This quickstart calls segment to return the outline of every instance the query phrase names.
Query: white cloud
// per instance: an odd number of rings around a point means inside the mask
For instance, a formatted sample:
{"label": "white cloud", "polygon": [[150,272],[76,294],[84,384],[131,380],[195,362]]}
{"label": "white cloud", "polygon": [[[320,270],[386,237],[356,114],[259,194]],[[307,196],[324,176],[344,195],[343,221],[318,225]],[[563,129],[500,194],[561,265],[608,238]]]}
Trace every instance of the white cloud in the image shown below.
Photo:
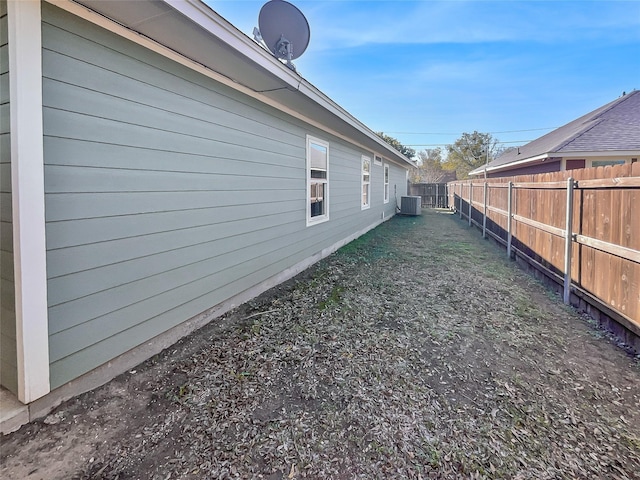
{"label": "white cloud", "polygon": [[[311,29],[311,49],[319,51],[378,45],[427,44],[447,43],[466,44],[489,42],[510,42],[528,41],[540,43],[551,43],[561,41],[604,41],[610,43],[640,40],[640,1],[528,1],[514,0],[492,1],[475,0],[447,1],[397,1],[291,0],[308,19]],[[212,7],[248,35],[252,36],[253,27],[257,25],[258,14],[264,1],[204,0]]]}
{"label": "white cloud", "polygon": [[458,1],[367,1],[345,2],[341,1],[299,2],[310,23],[316,50],[356,47],[374,44],[404,44],[471,43],[511,41],[532,41],[544,43],[585,39],[627,40],[633,38],[640,40],[640,3],[607,1],[590,2]]}

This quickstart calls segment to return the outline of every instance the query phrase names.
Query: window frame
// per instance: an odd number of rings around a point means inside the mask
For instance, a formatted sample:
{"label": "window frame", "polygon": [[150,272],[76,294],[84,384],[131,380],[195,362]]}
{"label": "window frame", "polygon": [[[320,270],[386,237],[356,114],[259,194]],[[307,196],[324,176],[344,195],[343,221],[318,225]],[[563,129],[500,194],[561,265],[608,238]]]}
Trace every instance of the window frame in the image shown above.
{"label": "window frame", "polygon": [[[305,201],[306,215],[306,225],[307,227],[323,223],[329,220],[329,168],[330,164],[329,157],[329,142],[307,134],[306,139],[306,197]],[[325,178],[312,178],[311,174],[312,170],[317,170],[321,171],[323,169],[312,169],[311,160],[312,144],[318,145],[326,150],[326,161]],[[324,205],[324,213],[321,215],[312,216],[311,211],[311,204],[312,206],[311,195],[312,189],[314,184],[320,184],[324,185],[323,199]]]}
{"label": "window frame", "polygon": [[622,165],[627,163],[627,159],[590,159],[590,167],[592,168],[608,166],[613,166]]}
{"label": "window frame", "polygon": [[384,204],[389,203],[390,199],[390,167],[388,163],[383,164],[383,200]]}
{"label": "window frame", "polygon": [[[369,209],[371,205],[371,183],[372,165],[372,161],[371,157],[362,154],[361,159],[361,192],[360,196],[361,202],[361,210]],[[365,165],[367,162],[369,167],[368,172],[368,180],[365,180]],[[367,202],[365,204],[365,187],[366,189],[366,198]]]}

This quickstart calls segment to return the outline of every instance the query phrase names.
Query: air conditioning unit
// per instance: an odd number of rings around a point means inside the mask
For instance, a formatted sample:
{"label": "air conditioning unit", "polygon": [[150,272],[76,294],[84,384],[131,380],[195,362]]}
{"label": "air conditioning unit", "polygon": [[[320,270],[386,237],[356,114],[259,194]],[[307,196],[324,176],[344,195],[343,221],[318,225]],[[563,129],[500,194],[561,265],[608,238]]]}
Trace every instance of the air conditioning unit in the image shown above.
{"label": "air conditioning unit", "polygon": [[401,202],[400,215],[421,215],[421,196],[401,196]]}

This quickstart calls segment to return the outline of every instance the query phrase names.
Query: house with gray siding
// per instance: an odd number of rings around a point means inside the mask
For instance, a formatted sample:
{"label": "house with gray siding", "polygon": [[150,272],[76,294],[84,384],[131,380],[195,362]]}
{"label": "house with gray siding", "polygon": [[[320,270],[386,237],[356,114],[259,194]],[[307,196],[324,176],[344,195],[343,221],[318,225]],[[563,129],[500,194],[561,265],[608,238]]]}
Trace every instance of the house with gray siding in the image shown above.
{"label": "house with gray siding", "polygon": [[1,262],[0,380],[3,406],[14,405],[16,415],[3,414],[4,430],[41,415],[65,399],[105,382],[241,303],[291,277],[396,214],[401,195],[407,195],[407,174],[414,164],[380,139],[374,132],[199,0],[114,2],[88,0],[0,1],[0,136]]}
{"label": "house with gray siding", "polygon": [[471,177],[501,177],[519,175],[535,174],[637,162],[640,157],[640,91],[634,90],[520,147],[509,149],[493,161],[470,172]]}

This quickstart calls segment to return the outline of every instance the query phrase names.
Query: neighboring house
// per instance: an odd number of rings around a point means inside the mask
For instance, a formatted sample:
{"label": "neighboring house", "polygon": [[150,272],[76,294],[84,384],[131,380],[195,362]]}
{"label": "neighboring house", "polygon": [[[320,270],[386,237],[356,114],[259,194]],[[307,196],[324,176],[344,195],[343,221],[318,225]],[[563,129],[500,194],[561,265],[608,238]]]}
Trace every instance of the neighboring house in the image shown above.
{"label": "neighboring house", "polygon": [[2,300],[0,382],[24,404],[30,404],[30,418],[46,413],[55,403],[107,381],[228,310],[292,276],[394,215],[407,186],[407,175],[415,165],[299,75],[198,0],[76,1],[0,1],[0,131]]}
{"label": "neighboring house", "polygon": [[[510,149],[486,166],[486,177],[498,177],[528,174],[534,174],[636,162],[640,156],[640,91],[635,90],[521,147]],[[485,176],[485,166],[470,171],[470,176]]]}
{"label": "neighboring house", "polygon": [[457,180],[457,173],[453,171],[438,169],[425,169],[419,166],[411,175],[411,183],[423,183],[432,184],[436,183],[441,184],[445,184],[449,182]]}

